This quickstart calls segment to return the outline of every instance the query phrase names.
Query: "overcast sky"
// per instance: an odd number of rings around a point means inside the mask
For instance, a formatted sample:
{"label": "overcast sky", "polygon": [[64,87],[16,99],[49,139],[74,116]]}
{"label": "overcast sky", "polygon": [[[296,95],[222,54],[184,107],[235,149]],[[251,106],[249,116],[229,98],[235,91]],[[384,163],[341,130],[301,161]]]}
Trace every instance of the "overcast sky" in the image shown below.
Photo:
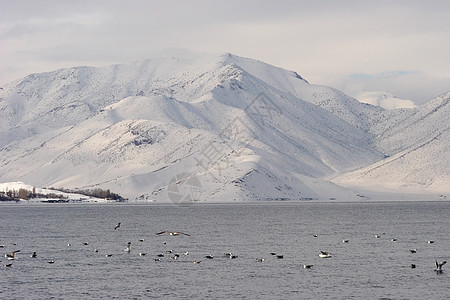
{"label": "overcast sky", "polygon": [[256,0],[186,1],[164,0],[154,1],[122,0],[86,1],[42,0],[38,1],[0,0],[0,82],[4,83],[28,74],[81,65],[101,66],[116,63],[126,63],[159,55],[168,49],[186,49],[194,51],[219,54],[227,52],[256,59],[297,72],[311,83],[332,86],[355,97],[360,91],[385,91],[404,99],[410,99],[420,104],[450,89],[450,0],[399,1],[388,0],[330,1],[311,0],[275,1]]}

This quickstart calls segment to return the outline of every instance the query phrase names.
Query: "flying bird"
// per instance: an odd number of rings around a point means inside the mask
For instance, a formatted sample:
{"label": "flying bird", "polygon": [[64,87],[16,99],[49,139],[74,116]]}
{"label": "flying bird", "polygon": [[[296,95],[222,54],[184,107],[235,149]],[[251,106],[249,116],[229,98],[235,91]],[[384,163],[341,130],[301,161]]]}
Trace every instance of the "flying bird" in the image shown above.
{"label": "flying bird", "polygon": [[15,252],[5,254],[5,257],[9,260],[14,260],[16,259],[15,256],[16,253],[20,252],[20,250],[18,250],[14,251]]}
{"label": "flying bird", "polygon": [[330,258],[332,257],[330,253],[324,251],[320,251],[319,257],[324,258]]}
{"label": "flying bird", "polygon": [[167,231],[164,231],[157,233],[157,235],[166,234],[166,233],[170,235],[171,236],[177,236],[181,234],[188,236],[189,236],[191,235],[186,233],[180,232],[174,232],[166,230]]}
{"label": "flying bird", "polygon": [[439,273],[442,273],[442,266],[446,264],[447,263],[446,261],[438,262],[436,259],[435,265],[436,263],[436,267],[435,271]]}
{"label": "flying bird", "polygon": [[121,225],[120,221],[115,227],[114,230],[118,229]]}
{"label": "flying bird", "polygon": [[304,269],[310,269],[314,266],[313,265],[305,264],[303,265]]}

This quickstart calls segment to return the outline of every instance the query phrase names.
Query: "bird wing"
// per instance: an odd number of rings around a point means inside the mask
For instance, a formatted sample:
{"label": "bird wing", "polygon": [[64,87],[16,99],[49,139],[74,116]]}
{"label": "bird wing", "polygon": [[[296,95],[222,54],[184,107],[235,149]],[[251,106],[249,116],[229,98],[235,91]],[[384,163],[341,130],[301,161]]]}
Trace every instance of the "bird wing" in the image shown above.
{"label": "bird wing", "polygon": [[156,234],[158,235],[162,235],[160,234],[168,233],[167,229],[166,231],[163,231]]}

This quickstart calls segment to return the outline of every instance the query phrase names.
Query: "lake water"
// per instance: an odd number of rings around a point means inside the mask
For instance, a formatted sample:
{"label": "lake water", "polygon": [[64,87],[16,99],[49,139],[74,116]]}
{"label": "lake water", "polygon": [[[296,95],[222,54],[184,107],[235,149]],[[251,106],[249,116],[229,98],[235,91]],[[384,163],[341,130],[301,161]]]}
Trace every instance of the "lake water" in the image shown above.
{"label": "lake water", "polygon": [[[159,205],[107,204],[0,204],[0,252],[0,299],[143,299],[154,298],[177,299],[450,299],[450,264],[444,265],[442,275],[435,272],[435,260],[450,260],[450,202],[380,202],[354,203],[282,202],[247,204],[196,204],[189,206]],[[171,236],[167,234],[155,234],[164,230],[185,232],[191,235]],[[3,254],[21,249],[15,261],[8,261]],[[177,260],[169,259],[168,249],[181,255]],[[332,258],[319,258],[320,251],[330,251]],[[234,259],[224,256],[229,251],[238,256]],[[123,251],[131,240],[131,253]],[[166,255],[159,261],[154,261],[159,253]],[[304,269],[302,264],[313,264],[312,269]],[[283,255],[283,260],[273,256],[271,252]],[[37,258],[29,258],[34,250],[37,254]],[[139,256],[139,252],[148,252],[147,256]],[[213,255],[214,259],[206,259],[205,255]],[[119,221],[122,227],[113,230]],[[409,249],[417,249],[417,253],[411,253]],[[264,258],[264,262],[258,262],[256,258]],[[11,268],[2,266],[12,262]],[[196,259],[202,263],[193,264]]]}

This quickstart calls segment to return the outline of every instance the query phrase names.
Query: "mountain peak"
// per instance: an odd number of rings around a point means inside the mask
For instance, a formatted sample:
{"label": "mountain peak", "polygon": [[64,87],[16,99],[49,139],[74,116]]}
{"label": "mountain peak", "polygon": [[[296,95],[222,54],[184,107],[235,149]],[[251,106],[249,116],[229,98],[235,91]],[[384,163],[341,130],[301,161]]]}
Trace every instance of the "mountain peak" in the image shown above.
{"label": "mountain peak", "polygon": [[[173,179],[188,173],[200,183],[201,196],[196,200],[214,201],[268,199],[323,199],[345,197],[358,199],[351,186],[355,184],[361,186],[372,178],[356,171],[377,169],[382,180],[398,183],[399,189],[411,186],[434,190],[438,187],[422,182],[445,182],[445,173],[411,176],[400,179],[389,177],[392,170],[383,172],[385,165],[394,164],[388,158],[407,153],[418,169],[424,165],[435,165],[441,155],[448,154],[445,117],[448,109],[443,100],[409,110],[389,111],[361,103],[333,88],[310,84],[296,73],[255,60],[227,53],[220,55],[203,55],[163,57],[104,67],[77,67],[30,75],[19,81],[11,83],[0,92],[0,181],[23,181],[36,186],[50,186],[72,188],[108,188],[130,198],[170,201]],[[433,146],[432,157],[415,150]],[[336,176],[356,173],[357,178]],[[332,177],[343,186],[338,186],[328,180]]]}

